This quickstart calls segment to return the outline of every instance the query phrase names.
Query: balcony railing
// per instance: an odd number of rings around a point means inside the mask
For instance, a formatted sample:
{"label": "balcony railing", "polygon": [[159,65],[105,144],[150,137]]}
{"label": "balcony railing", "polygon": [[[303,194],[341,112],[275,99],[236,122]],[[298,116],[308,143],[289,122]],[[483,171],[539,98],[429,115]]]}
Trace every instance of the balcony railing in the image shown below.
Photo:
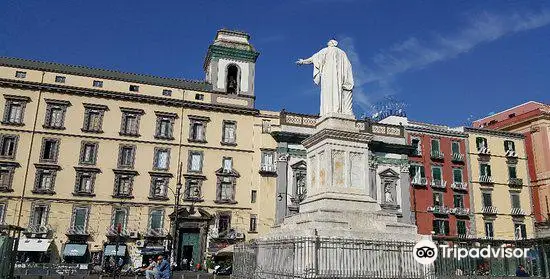
{"label": "balcony railing", "polygon": [[423,177],[414,177],[411,181],[412,185],[426,186],[427,184],[427,179]]}
{"label": "balcony railing", "polygon": [[498,209],[494,206],[483,206],[482,209],[482,213],[485,214],[496,214],[498,213]]}
{"label": "balcony railing", "polygon": [[416,149],[412,152],[412,156],[422,156],[422,150]]}
{"label": "balcony railing", "polygon": [[520,178],[511,178],[508,180],[508,184],[511,186],[522,186],[523,184],[523,180]]}
{"label": "balcony railing", "polygon": [[276,165],[274,164],[261,164],[260,168],[260,172],[265,173],[276,173]]}
{"label": "balcony railing", "polygon": [[451,186],[452,189],[457,190],[466,191],[468,190],[468,186],[466,182],[453,182]]}
{"label": "balcony railing", "polygon": [[431,185],[432,188],[443,189],[447,188],[446,187],[447,182],[443,180],[432,180]]}
{"label": "balcony railing", "polygon": [[162,228],[155,228],[153,229],[151,228],[147,230],[145,234],[145,237],[152,238],[162,238],[167,236],[168,234],[166,229]]}
{"label": "balcony railing", "polygon": [[73,226],[67,230],[66,235],[81,236],[86,236],[90,234],[87,232],[87,228],[83,226]]}
{"label": "balcony railing", "polygon": [[505,154],[506,157],[511,158],[517,158],[518,156],[516,152],[517,151],[511,150],[507,150]]}
{"label": "balcony railing", "polygon": [[478,154],[481,155],[490,155],[491,153],[490,149],[486,147],[480,147],[482,148],[478,148]]}
{"label": "balcony railing", "polygon": [[431,206],[427,208],[428,213],[429,212],[433,212],[435,214],[447,214],[451,211],[450,210],[448,207],[439,205],[435,205],[437,206]]}
{"label": "balcony railing", "polygon": [[468,208],[464,208],[458,207],[457,208],[453,208],[451,209],[451,213],[458,216],[465,216],[469,215],[470,211]]}
{"label": "balcony railing", "polygon": [[490,184],[493,183],[493,180],[491,176],[483,175],[479,177],[479,182],[482,183]]}
{"label": "balcony railing", "polygon": [[[107,228],[106,235],[109,236],[117,236],[118,234],[117,226],[113,225]],[[122,237],[128,236],[128,231],[125,229],[127,228],[122,228],[120,234],[120,236],[124,236]]]}
{"label": "balcony railing", "polygon": [[49,225],[30,225],[25,231],[25,233],[34,234],[48,234],[50,231],[51,233],[51,226]]}
{"label": "balcony railing", "polygon": [[464,154],[458,153],[453,153],[452,156],[452,161],[455,162],[463,162],[464,160]]}
{"label": "balcony railing", "polygon": [[522,208],[512,208],[511,213],[511,215],[519,215],[523,216],[527,214],[526,213]]}
{"label": "balcony railing", "polygon": [[431,151],[430,156],[433,160],[434,159],[440,160],[444,158],[444,154],[442,152],[438,151]]}

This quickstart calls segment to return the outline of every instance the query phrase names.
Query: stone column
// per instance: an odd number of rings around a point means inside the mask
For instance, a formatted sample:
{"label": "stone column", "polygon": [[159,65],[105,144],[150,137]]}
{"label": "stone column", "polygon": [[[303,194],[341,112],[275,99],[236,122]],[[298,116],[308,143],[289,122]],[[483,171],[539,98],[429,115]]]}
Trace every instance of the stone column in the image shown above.
{"label": "stone column", "polygon": [[288,143],[284,142],[279,142],[278,145],[277,163],[276,194],[276,209],[275,224],[277,225],[283,222],[288,210],[287,200],[288,178]]}
{"label": "stone column", "polygon": [[410,188],[409,163],[401,165],[400,181],[401,193],[401,205],[402,217],[399,221],[410,224],[415,224],[416,220],[414,220],[414,216],[412,216],[412,212],[410,192]]}

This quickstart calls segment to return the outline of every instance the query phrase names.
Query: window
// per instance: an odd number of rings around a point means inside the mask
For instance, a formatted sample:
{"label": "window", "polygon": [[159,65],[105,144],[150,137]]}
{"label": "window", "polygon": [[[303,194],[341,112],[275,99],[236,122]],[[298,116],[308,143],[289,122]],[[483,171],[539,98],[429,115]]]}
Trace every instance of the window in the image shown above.
{"label": "window", "polygon": [[64,129],[64,123],[66,111],[68,107],[72,104],[68,101],[54,100],[47,99],[45,100],[47,105],[45,119],[43,127],[45,128],[58,129]]}
{"label": "window", "polygon": [[514,224],[514,230],[515,238],[518,239],[523,239],[527,238],[526,226],[525,224],[521,224],[518,223]]}
{"label": "window", "polygon": [[463,176],[462,169],[458,168],[453,168],[453,182],[458,183],[462,183],[463,181]]}
{"label": "window", "polygon": [[510,195],[511,199],[511,204],[512,208],[521,208],[520,197],[518,194],[512,194]]}
{"label": "window", "polygon": [[458,141],[454,141],[451,143],[452,153],[455,154],[461,154],[460,149],[460,143]]}
{"label": "window", "polygon": [[271,121],[269,120],[264,119],[263,121],[262,119],[262,133],[270,133],[271,131]]}
{"label": "window", "polygon": [[231,217],[230,213],[220,213],[218,217],[218,232],[219,234],[223,234],[227,232],[231,227]]}
{"label": "window", "polygon": [[492,222],[485,222],[485,234],[486,238],[492,238],[494,237],[494,233],[493,224]]}
{"label": "window", "polygon": [[118,166],[120,168],[133,168],[134,166],[135,154],[136,147],[133,145],[122,145],[119,147]]}
{"label": "window", "polygon": [[177,116],[176,114],[166,113],[156,112],[157,117],[156,124],[155,138],[162,139],[173,139],[173,128],[175,120]]}
{"label": "window", "polygon": [[307,191],[306,188],[306,180],[307,170],[305,166],[302,166],[302,167],[294,169],[294,176],[295,196],[297,197],[299,202],[301,202],[305,197]]}
{"label": "window", "polygon": [[188,172],[193,172],[198,173],[202,172],[203,157],[203,153],[199,151],[190,151],[189,153],[188,166]]}
{"label": "window", "polygon": [[508,165],[508,171],[510,180],[511,179],[515,179],[517,178],[517,174],[516,165]]}
{"label": "window", "polygon": [[158,209],[153,209],[150,211],[149,218],[149,230],[159,231],[163,229],[164,209],[160,209],[156,208]]}
{"label": "window", "polygon": [[202,120],[203,118],[198,119],[192,118],[190,122],[190,136],[189,141],[200,142],[206,142],[206,131],[205,133],[206,127],[206,121]]}
{"label": "window", "polygon": [[113,197],[118,198],[133,198],[132,193],[133,184],[134,176],[129,174],[117,173],[116,172],[115,179],[115,185],[114,190]]}
{"label": "window", "polygon": [[127,220],[128,216],[128,209],[126,208],[114,208],[111,222],[111,226],[116,229],[119,225],[120,226],[122,231],[125,231],[126,229]]}
{"label": "window", "polygon": [[514,142],[509,140],[505,140],[504,143],[504,151],[506,152],[511,151],[515,151],[515,144]]}
{"label": "window", "polygon": [[85,109],[84,116],[84,121],[82,131],[87,132],[102,133],[102,123],[105,112],[109,108],[102,105],[84,104]]}
{"label": "window", "polygon": [[440,151],[440,140],[438,139],[432,139],[431,142],[431,152],[434,153],[439,153]]}
{"label": "window", "polygon": [[56,76],[55,78],[55,82],[58,83],[65,83],[66,79],[66,77],[64,76]]}
{"label": "window", "polygon": [[483,149],[488,148],[487,141],[487,139],[482,137],[476,137],[476,146],[478,151]]}
{"label": "window", "polygon": [[257,190],[251,190],[251,203],[256,203],[257,197]]}
{"label": "window", "polygon": [[16,71],[15,77],[18,78],[26,78],[26,75],[27,73],[23,71]]}
{"label": "window", "polygon": [[165,96],[172,96],[172,90],[165,89],[162,91],[162,95]]}
{"label": "window", "polygon": [[411,144],[415,149],[415,154],[413,155],[421,155],[422,152],[421,147],[421,142],[420,138],[416,138],[416,137],[411,139]]}
{"label": "window", "polygon": [[94,80],[93,83],[93,87],[95,87],[102,88],[103,86],[103,81],[98,80]]}
{"label": "window", "polygon": [[274,162],[275,152],[270,150],[263,150],[261,154],[261,171],[264,172],[272,172],[272,173],[276,172],[276,167]]}
{"label": "window", "polygon": [[18,138],[18,136],[14,135],[1,135],[0,138],[0,157],[6,158],[9,159],[14,159],[16,154]]}
{"label": "window", "polygon": [[7,209],[7,204],[5,203],[0,203],[0,224],[2,224],[2,226],[5,222],[5,217]]}
{"label": "window", "polygon": [[131,109],[121,108],[122,112],[121,128],[120,133],[121,135],[132,136],[139,136],[139,130],[140,118],[143,113],[145,113],[141,110],[137,109]]}
{"label": "window", "polygon": [[424,166],[418,165],[411,165],[409,170],[410,176],[413,181],[419,181],[427,176],[425,176]]}
{"label": "window", "polygon": [[155,150],[154,163],[153,161],[155,171],[156,170],[167,170],[169,169],[170,149],[166,148],[155,148]]}
{"label": "window", "polygon": [[73,209],[72,220],[71,225],[71,229],[78,233],[85,233],[87,230],[87,223],[88,219],[89,207],[77,206],[76,205]]}
{"label": "window", "polygon": [[485,163],[481,163],[480,166],[480,175],[483,177],[491,177],[491,169],[490,165]]}
{"label": "window", "polygon": [[98,144],[97,142],[82,142],[80,156],[80,164],[91,165],[95,165],[96,163]]}
{"label": "window", "polygon": [[42,194],[52,194],[54,193],[54,189],[56,174],[56,170],[50,169],[44,169],[40,168],[36,170],[36,175],[35,186],[33,192],[33,193]]}
{"label": "window", "polygon": [[223,172],[231,172],[232,170],[232,162],[233,162],[231,157],[224,157],[222,161],[222,164]]}
{"label": "window", "polygon": [[227,72],[226,87],[227,93],[232,94],[237,94],[239,91],[239,84],[238,80],[239,74],[239,69],[236,65],[232,64],[227,67]]}
{"label": "window", "polygon": [[137,85],[130,85],[129,87],[129,91],[134,92],[139,92],[139,86]]}
{"label": "window", "polygon": [[49,206],[46,204],[33,204],[31,212],[30,222],[30,227],[32,231],[36,232],[41,231],[41,228],[47,225],[49,209]]}
{"label": "window", "polygon": [[457,235],[460,236],[466,236],[467,234],[466,222],[463,220],[457,220]]}
{"label": "window", "polygon": [[23,125],[23,118],[25,110],[25,106],[32,100],[28,97],[24,97],[12,95],[8,95],[4,94],[4,98],[6,98],[6,104],[4,107],[4,119],[2,120],[2,124],[9,125]]}
{"label": "window", "polygon": [[483,206],[485,207],[489,207],[492,206],[492,194],[490,193],[482,193],[483,202]]}
{"label": "window", "polygon": [[456,195],[456,193],[453,197],[453,204],[455,208],[464,208],[464,196],[462,195]]}
{"label": "window", "polygon": [[232,201],[233,199],[233,183],[230,181],[222,181],[220,184],[220,192],[218,197],[218,201]]}
{"label": "window", "polygon": [[436,219],[434,220],[433,221],[433,231],[435,235],[449,235],[449,222],[448,220]]}
{"label": "window", "polygon": [[89,171],[85,169],[81,168],[80,168],[78,169],[77,169],[75,186],[74,193],[75,195],[92,196],[94,195],[94,188],[95,178],[97,171]]}
{"label": "window", "polygon": [[200,101],[204,100],[204,94],[197,94],[199,93],[195,94],[195,100],[200,100]]}
{"label": "window", "polygon": [[223,132],[222,139],[222,144],[236,144],[236,122],[230,121],[224,121],[223,124],[223,129],[222,134]]}
{"label": "window", "polygon": [[42,144],[40,161],[43,162],[48,162],[53,163],[57,162],[58,153],[59,147],[59,139],[55,139],[47,138],[42,140]]}
{"label": "window", "polygon": [[188,178],[186,181],[184,196],[185,199],[190,200],[202,200],[201,193],[201,191],[202,179]]}
{"label": "window", "polygon": [[433,206],[442,206],[444,205],[443,194],[438,192],[437,193],[433,193]]}
{"label": "window", "polygon": [[13,177],[15,169],[15,166],[10,164],[1,164],[0,167],[0,192],[9,192],[13,191],[12,187]]}
{"label": "window", "polygon": [[516,114],[514,113],[512,113],[507,116],[510,118],[512,118],[516,116]]}
{"label": "window", "polygon": [[249,225],[250,223],[249,230],[251,232],[256,232],[257,230],[257,215],[255,214],[251,214],[250,216],[250,220]]}
{"label": "window", "polygon": [[442,180],[442,168],[439,166],[432,166],[432,179],[435,181],[433,182],[437,181],[441,182]]}
{"label": "window", "polygon": [[165,176],[151,176],[151,180],[150,193],[149,198],[151,199],[155,199],[164,200],[168,199],[167,193],[168,191],[168,187],[169,177]]}

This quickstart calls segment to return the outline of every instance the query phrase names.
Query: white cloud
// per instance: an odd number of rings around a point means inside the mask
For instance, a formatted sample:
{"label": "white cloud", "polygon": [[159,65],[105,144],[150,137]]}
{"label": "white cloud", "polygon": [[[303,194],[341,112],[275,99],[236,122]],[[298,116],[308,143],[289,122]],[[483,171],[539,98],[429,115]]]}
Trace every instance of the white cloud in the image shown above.
{"label": "white cloud", "polygon": [[[343,49],[347,52],[354,68],[354,75],[356,79],[356,86],[355,95],[358,105],[363,109],[369,111],[371,106],[371,101],[386,95],[391,95],[398,92],[393,82],[394,76],[404,72],[421,69],[431,64],[455,58],[461,54],[468,52],[480,45],[492,42],[505,36],[542,27],[550,24],[550,11],[546,10],[536,13],[517,13],[506,15],[499,15],[488,13],[483,13],[469,20],[465,27],[452,34],[444,35],[437,35],[427,39],[411,37],[375,54],[366,65],[361,62],[358,55],[352,38],[346,36],[340,41]],[[369,87],[369,91],[365,93],[365,87]]]}

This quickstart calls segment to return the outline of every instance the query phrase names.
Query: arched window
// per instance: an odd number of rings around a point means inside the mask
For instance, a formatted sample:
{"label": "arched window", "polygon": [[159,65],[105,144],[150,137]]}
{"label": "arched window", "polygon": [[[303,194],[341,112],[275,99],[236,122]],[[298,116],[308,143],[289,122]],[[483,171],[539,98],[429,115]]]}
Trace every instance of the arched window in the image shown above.
{"label": "arched window", "polygon": [[233,94],[237,94],[239,90],[239,84],[238,80],[239,76],[239,68],[235,65],[233,64],[228,66],[227,70],[227,74],[226,85],[227,93]]}

